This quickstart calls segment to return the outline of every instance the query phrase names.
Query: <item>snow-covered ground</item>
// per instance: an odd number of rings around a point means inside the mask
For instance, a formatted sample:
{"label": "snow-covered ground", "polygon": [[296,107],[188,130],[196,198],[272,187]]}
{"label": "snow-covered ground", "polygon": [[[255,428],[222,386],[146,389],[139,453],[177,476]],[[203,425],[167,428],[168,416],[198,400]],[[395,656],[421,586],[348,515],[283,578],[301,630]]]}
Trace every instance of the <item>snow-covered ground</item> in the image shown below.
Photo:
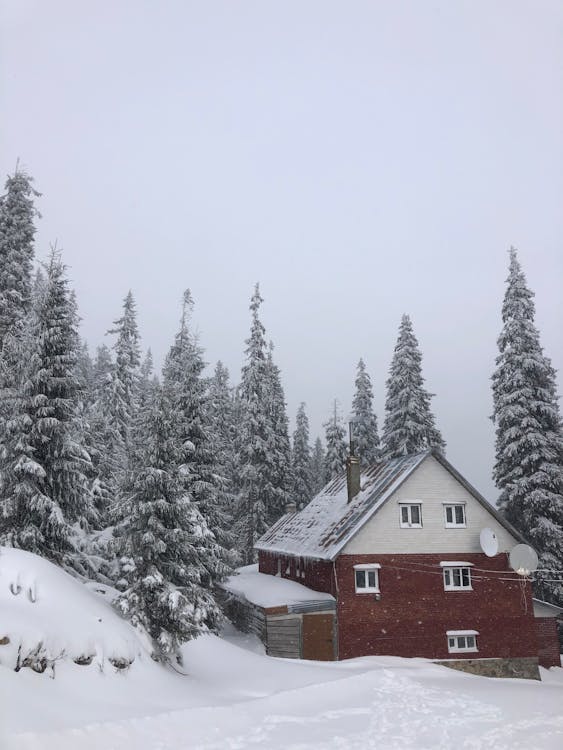
{"label": "snow-covered ground", "polygon": [[[0,645],[0,749],[7,750],[181,750],[188,748],[223,750],[263,748],[274,750],[355,750],[395,748],[494,748],[560,749],[563,745],[563,669],[542,670],[543,682],[479,678],[420,661],[388,657],[369,657],[338,663],[301,662],[268,658],[256,640],[227,629],[223,638],[204,636],[184,647],[185,675],[167,670],[152,661],[136,633],[114,615],[103,596],[86,590],[43,561],[27,560],[27,580],[20,574],[21,592],[5,594],[20,562],[3,551],[0,555],[0,640],[10,631],[11,644]],[[37,616],[25,634],[26,647],[36,638],[55,644],[58,657],[53,680],[50,669],[40,675],[25,667],[16,673],[11,662],[18,629],[41,603],[49,614],[43,623]],[[61,655],[62,639],[73,632],[72,653],[89,645],[96,657],[87,667]],[[118,670],[110,663],[108,653],[123,649],[136,658],[127,670]],[[28,584],[35,585],[35,602],[20,599]],[[64,632],[64,623],[80,623],[81,635],[71,629]],[[65,577],[61,590],[56,585],[59,575]]]}

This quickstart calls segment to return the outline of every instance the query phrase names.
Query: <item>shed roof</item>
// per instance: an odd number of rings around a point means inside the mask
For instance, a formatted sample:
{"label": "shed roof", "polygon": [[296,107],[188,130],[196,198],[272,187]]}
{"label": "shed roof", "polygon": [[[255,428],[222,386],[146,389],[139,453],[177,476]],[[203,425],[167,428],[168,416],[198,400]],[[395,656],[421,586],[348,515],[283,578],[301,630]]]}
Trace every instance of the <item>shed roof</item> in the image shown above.
{"label": "shed roof", "polygon": [[345,472],[327,484],[302,511],[283,515],[255,544],[255,549],[322,560],[334,560],[346,544],[379,509],[428,456],[432,455],[517,539],[524,541],[521,536],[476,489],[469,484],[438,451],[428,450],[421,453],[380,461],[367,467],[361,474],[360,491],[352,501],[348,502],[346,476]]}
{"label": "shed roof", "polygon": [[290,610],[295,612],[313,609],[334,609],[335,599],[331,594],[315,591],[298,582],[258,572],[258,564],[238,568],[235,574],[226,579],[221,585],[222,588],[258,606],[265,608],[280,606],[287,606]]}

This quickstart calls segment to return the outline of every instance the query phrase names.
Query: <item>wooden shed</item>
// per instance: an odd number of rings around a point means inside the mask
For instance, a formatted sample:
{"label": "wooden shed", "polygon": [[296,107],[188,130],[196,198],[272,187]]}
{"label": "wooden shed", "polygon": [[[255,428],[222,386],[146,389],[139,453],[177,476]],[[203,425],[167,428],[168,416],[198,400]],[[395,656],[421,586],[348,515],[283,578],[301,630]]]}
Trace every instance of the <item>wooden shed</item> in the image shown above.
{"label": "wooden shed", "polygon": [[239,574],[232,577],[224,584],[224,606],[227,616],[239,630],[256,634],[264,644],[268,655],[279,657],[330,661],[337,659],[336,602],[331,595],[311,590],[299,583],[282,578],[259,573],[257,564],[240,569]]}

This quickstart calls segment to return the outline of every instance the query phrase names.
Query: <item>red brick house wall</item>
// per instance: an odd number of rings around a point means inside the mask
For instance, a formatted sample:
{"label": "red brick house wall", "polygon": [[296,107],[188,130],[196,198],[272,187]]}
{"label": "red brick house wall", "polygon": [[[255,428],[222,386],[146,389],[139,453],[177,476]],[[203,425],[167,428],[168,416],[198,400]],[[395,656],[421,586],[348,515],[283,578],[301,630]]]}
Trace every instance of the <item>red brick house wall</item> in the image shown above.
{"label": "red brick house wall", "polygon": [[542,667],[548,668],[554,666],[561,666],[561,656],[560,654],[556,619],[552,617],[548,617],[535,619],[537,635],[539,663]]}
{"label": "red brick house wall", "polygon": [[[444,553],[417,555],[342,555],[337,559],[339,659],[371,654],[384,654],[408,657],[418,656],[436,659],[536,657],[536,630],[530,585],[501,579],[514,579],[514,573],[509,569],[505,555],[489,558],[482,554],[461,554]],[[472,561],[472,591],[445,591],[440,561]],[[379,571],[380,601],[376,600],[374,594],[356,594],[353,565],[376,561],[382,565]],[[478,652],[449,654],[446,635],[447,630],[477,630]],[[476,568],[495,572],[480,573]],[[478,575],[488,576],[479,580]]]}
{"label": "red brick house wall", "polygon": [[[338,659],[368,655],[390,655],[440,659],[537,657],[536,645],[540,636],[533,613],[532,594],[529,583],[522,584],[509,567],[506,554],[490,558],[483,554],[451,553],[404,555],[340,555],[334,563],[322,561],[300,561],[296,558],[259,551],[259,572],[276,575],[280,557],[282,577],[297,581],[314,590],[332,593],[337,600]],[[457,560],[472,563],[472,591],[445,591],[440,562]],[[380,600],[372,593],[355,593],[354,564],[380,563],[379,578]],[[477,630],[478,652],[448,653],[446,634],[447,630]],[[555,637],[550,626],[544,625],[542,631],[545,647],[545,665],[553,666]]]}

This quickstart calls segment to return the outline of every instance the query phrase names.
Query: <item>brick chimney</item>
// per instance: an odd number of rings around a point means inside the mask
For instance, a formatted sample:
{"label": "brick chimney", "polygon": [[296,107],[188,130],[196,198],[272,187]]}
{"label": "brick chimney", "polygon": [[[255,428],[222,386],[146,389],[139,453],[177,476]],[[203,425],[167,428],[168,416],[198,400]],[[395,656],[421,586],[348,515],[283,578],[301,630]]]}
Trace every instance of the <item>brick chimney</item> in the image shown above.
{"label": "brick chimney", "polygon": [[360,463],[359,458],[353,455],[349,455],[346,461],[347,482],[348,502],[351,502],[360,490]]}
{"label": "brick chimney", "polygon": [[288,514],[293,514],[297,512],[297,507],[295,502],[293,501],[288,501],[285,506],[285,513]]}
{"label": "brick chimney", "polygon": [[355,454],[355,446],[353,430],[354,425],[357,420],[357,417],[351,417],[349,424],[349,455],[346,461],[348,503],[352,501],[360,491],[360,460]]}

